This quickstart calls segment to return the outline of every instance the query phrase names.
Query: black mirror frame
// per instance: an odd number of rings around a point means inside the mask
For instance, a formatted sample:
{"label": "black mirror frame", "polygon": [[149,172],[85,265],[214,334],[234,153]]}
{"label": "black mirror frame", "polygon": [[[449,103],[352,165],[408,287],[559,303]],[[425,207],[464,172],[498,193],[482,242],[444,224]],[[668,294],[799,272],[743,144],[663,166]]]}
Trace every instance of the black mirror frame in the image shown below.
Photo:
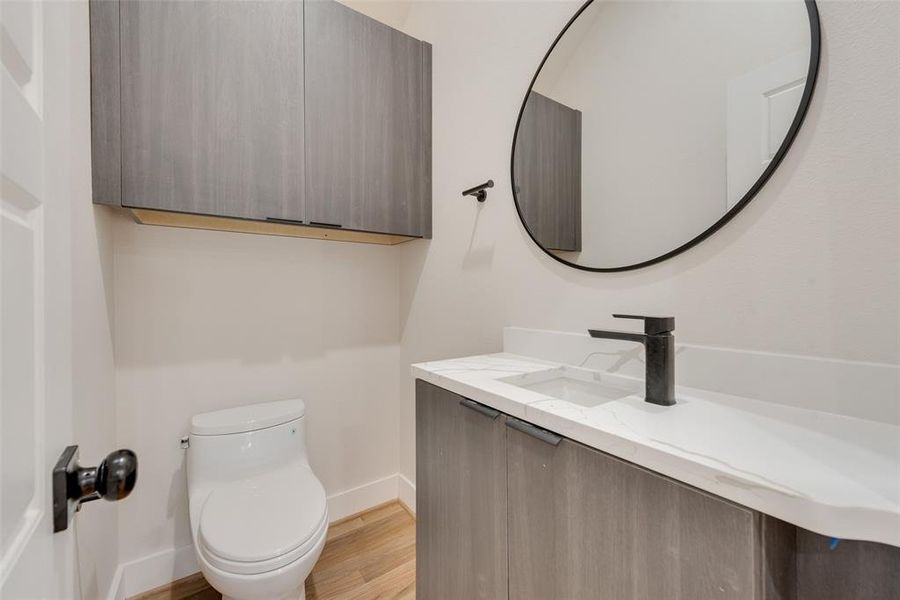
{"label": "black mirror frame", "polygon": [[516,193],[515,170],[515,149],[523,113],[534,84],[548,58],[570,27],[594,0],[587,0],[570,19],[548,49],[531,80],[521,105],[514,132],[510,163],[510,179],[516,211],[521,222],[529,236],[541,250],[560,263],[580,270],[594,272],[620,272],[644,268],[666,260],[684,252],[708,238],[726,224],[746,206],[764,186],[778,167],[794,141],[808,111],[816,83],[820,59],[821,45],[821,29],[816,0],[804,0],[809,18],[810,30],[810,60],[805,87],[798,109],[785,138],[767,167],[739,202],[703,232],[673,250],[654,258],[634,264],[617,267],[591,267],[570,262],[548,250],[538,241],[526,222]]}

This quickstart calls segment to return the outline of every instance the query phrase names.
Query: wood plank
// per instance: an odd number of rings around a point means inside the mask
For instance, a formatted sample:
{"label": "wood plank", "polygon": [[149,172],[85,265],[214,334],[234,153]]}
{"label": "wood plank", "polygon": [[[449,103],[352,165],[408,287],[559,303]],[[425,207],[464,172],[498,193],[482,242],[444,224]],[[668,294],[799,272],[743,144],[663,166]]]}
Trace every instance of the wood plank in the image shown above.
{"label": "wood plank", "polygon": [[295,237],[385,245],[395,245],[420,238],[376,233],[288,224],[268,221],[260,221],[174,212],[143,209],[130,209],[132,216],[139,224],[243,233]]}
{"label": "wood plank", "polygon": [[[329,538],[320,558],[306,583],[306,600],[341,600],[381,598],[415,599],[415,522],[396,500],[335,522],[329,526]],[[221,600],[221,595],[210,587],[201,574],[197,573],[188,577],[131,598],[128,600]],[[332,529],[343,530],[338,534],[333,536]]]}
{"label": "wood plank", "polygon": [[134,596],[129,600],[219,600],[222,596],[211,588],[201,573],[197,573],[147,592]]}
{"label": "wood plank", "polygon": [[[396,502],[389,506],[378,507],[358,517],[363,525],[328,542],[313,572],[307,581],[307,599],[332,599],[350,597],[359,590],[381,585],[387,580],[396,582],[398,591],[407,585],[400,576],[381,578],[405,564],[411,563],[414,570],[415,552],[415,523]],[[381,583],[373,584],[377,580]]]}
{"label": "wood plank", "polygon": [[328,529],[327,537],[327,541],[331,541],[356,530],[365,525],[361,518],[357,516],[349,519],[343,519],[330,525]]}
{"label": "wood plank", "polygon": [[415,559],[405,562],[386,572],[349,593],[341,596],[341,600],[365,600],[376,598],[394,597],[398,590],[406,589],[415,582]]}

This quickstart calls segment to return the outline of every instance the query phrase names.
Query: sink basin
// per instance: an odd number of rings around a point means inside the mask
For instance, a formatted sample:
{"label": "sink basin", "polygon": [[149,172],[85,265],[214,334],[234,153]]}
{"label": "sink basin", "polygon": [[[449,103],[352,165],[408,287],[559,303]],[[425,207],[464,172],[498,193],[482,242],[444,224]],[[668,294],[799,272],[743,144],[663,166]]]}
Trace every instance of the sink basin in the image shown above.
{"label": "sink basin", "polygon": [[641,382],[616,377],[616,382],[610,382],[611,377],[595,372],[569,367],[561,367],[550,370],[508,377],[500,380],[512,385],[584,407],[591,407],[641,393]]}

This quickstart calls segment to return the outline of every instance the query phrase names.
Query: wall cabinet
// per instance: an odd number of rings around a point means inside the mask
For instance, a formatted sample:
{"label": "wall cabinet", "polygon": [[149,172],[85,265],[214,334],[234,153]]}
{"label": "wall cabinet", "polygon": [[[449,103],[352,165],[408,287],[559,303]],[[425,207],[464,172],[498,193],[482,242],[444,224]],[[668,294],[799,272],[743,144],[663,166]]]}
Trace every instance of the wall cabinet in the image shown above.
{"label": "wall cabinet", "polygon": [[277,218],[303,220],[304,166],[303,49],[303,4],[286,0],[261,3],[162,0],[120,2],[122,203],[127,206],[252,219]]}
{"label": "wall cabinet", "polygon": [[[337,229],[388,235],[383,244],[431,235],[431,145],[430,46],[330,0],[283,0],[238,2],[161,0],[152,2],[118,2],[91,0],[93,173],[95,202],[142,210],[167,211],[184,215],[184,222],[210,229],[222,224],[222,217],[260,222],[283,227],[287,223],[302,225],[311,235],[343,239]],[[243,225],[235,219],[236,229],[267,232],[262,225]],[[178,220],[168,216],[164,224],[177,224]],[[162,222],[150,215],[147,222]]]}
{"label": "wall cabinet", "polygon": [[696,489],[500,413],[425,382],[416,381],[417,515],[417,597],[430,599],[457,598],[601,600],[849,600],[900,600],[900,548],[865,542],[843,541],[834,549],[829,539]]}
{"label": "wall cabinet", "polygon": [[430,237],[431,217],[430,204],[421,201],[431,196],[431,54],[429,46],[331,0],[305,0],[306,30],[307,187],[306,202],[308,220],[315,223],[338,224],[353,229]]}

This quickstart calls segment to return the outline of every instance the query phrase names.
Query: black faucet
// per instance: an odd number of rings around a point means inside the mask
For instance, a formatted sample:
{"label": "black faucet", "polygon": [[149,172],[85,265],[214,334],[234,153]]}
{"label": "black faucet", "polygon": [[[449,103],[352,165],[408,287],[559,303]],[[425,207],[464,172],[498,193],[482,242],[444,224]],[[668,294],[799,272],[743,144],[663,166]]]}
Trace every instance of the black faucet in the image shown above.
{"label": "black faucet", "polygon": [[674,317],[652,317],[635,315],[613,314],[614,318],[638,319],[644,321],[644,334],[638,333],[588,329],[591,337],[639,342],[645,346],[646,358],[645,387],[645,401],[651,403],[664,406],[670,406],[676,404],[674,389],[674,335]]}

